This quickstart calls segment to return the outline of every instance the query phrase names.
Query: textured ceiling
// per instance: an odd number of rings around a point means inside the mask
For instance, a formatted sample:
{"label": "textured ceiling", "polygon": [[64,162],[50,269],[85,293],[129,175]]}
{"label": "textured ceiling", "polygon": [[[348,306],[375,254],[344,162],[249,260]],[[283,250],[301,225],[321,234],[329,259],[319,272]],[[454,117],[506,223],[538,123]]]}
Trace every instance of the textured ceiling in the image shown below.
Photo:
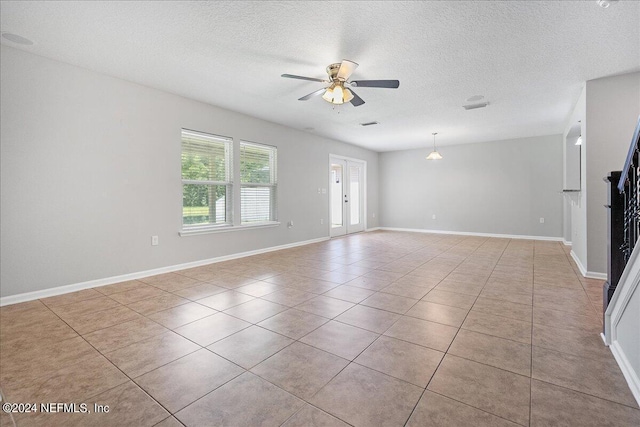
{"label": "textured ceiling", "polygon": [[[380,151],[430,146],[432,132],[438,132],[438,145],[457,144],[561,133],[585,80],[640,70],[640,2],[621,1],[604,10],[591,1],[363,2],[241,2],[159,2],[43,2],[29,1],[1,2],[0,29],[34,40],[33,46],[20,46],[2,38],[3,44],[296,128]],[[367,102],[356,109],[350,104],[335,108],[318,97],[302,103],[296,99],[322,87],[320,83],[280,78],[282,73],[324,78],[326,65],[348,58],[360,64],[352,79],[400,79],[400,89],[357,88],[355,92]],[[472,95],[483,95],[490,105],[484,109],[466,111],[461,107]],[[375,120],[381,124],[364,128],[358,124]]]}

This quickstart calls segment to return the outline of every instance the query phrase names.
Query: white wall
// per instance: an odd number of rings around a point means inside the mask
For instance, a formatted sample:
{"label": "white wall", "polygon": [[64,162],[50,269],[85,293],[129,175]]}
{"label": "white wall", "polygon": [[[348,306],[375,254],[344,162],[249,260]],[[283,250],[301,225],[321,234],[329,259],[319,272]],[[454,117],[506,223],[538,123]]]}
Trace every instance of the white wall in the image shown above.
{"label": "white wall", "polygon": [[565,244],[572,245],[571,236],[571,202],[569,197],[565,197],[565,199],[563,202],[563,239]]}
{"label": "white wall", "polygon": [[606,253],[607,240],[606,219],[606,210],[603,206],[607,203],[607,190],[603,178],[613,171],[622,170],[640,112],[640,72],[586,81],[586,139],[583,133],[586,147],[587,190],[587,227],[588,231],[587,248],[587,271],[606,273],[607,266]]}
{"label": "white wall", "polygon": [[566,196],[570,203],[572,252],[584,273],[591,276],[605,276],[607,268],[606,252],[607,240],[607,213],[604,207],[607,203],[607,185],[603,180],[610,172],[622,169],[640,111],[640,73],[631,73],[623,75],[587,81],[582,93],[566,125],[565,138],[581,120],[583,141],[581,149],[581,192]]}
{"label": "white wall", "polygon": [[[571,239],[566,239],[572,241],[572,254],[577,260],[581,268],[586,272],[587,258],[587,219],[586,196],[589,183],[587,181],[586,156],[589,148],[586,143],[587,137],[587,130],[585,125],[586,109],[586,91],[584,87],[566,125],[564,135],[565,140],[572,135],[572,131],[576,126],[580,126],[583,139],[582,145],[580,149],[580,187],[581,191],[577,193],[569,193],[565,194],[565,213],[569,218],[565,231],[565,236],[569,235]],[[565,145],[564,159],[565,165],[572,157],[567,158]]]}
{"label": "white wall", "polygon": [[[548,136],[443,147],[438,149],[445,159],[438,161],[424,160],[430,148],[381,153],[379,162],[380,172],[380,224],[385,227],[554,237],[562,238],[563,215],[562,210],[563,160],[563,135]],[[541,217],[545,218],[545,224],[538,222]]]}
{"label": "white wall", "polygon": [[[160,91],[2,46],[0,59],[1,69],[1,297],[98,279],[328,236],[328,194],[318,195],[317,188],[327,187],[330,153],[366,160],[368,173],[368,227],[377,227],[378,197],[378,153],[323,138]],[[278,146],[279,218],[284,224],[275,228],[181,237],[177,234],[181,227],[180,132],[182,127]],[[151,247],[151,235],[159,235],[160,246]],[[285,224],[292,219],[296,226],[288,230]]]}
{"label": "white wall", "polygon": [[565,191],[563,205],[563,216],[564,220],[563,227],[563,238],[566,243],[572,242],[571,229],[571,206],[581,187],[581,146],[575,145],[581,135],[581,123],[578,122],[570,128],[569,132],[565,133],[563,149],[564,167],[564,181],[563,188]]}

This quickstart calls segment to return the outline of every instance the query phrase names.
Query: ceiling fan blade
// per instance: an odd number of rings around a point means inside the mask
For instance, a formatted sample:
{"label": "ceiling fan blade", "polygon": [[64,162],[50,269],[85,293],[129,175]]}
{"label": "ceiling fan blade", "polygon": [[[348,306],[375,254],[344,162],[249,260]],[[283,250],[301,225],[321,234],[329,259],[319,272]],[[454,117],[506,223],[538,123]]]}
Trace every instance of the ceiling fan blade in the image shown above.
{"label": "ceiling fan blade", "polygon": [[326,90],[326,88],[322,88],[309,94],[302,97],[297,100],[301,101],[305,101],[315,96],[317,96],[323,94]]}
{"label": "ceiling fan blade", "polygon": [[339,79],[343,80],[347,80],[355,70],[358,66],[359,64],[356,63],[348,60],[342,60],[341,64],[336,77]]}
{"label": "ceiling fan blade", "polygon": [[353,95],[353,99],[350,101],[353,106],[356,107],[361,105],[365,103],[365,101],[361,98],[354,92],[350,89],[349,88],[350,91]]}
{"label": "ceiling fan blade", "polygon": [[288,74],[282,74],[281,77],[296,79],[311,81],[315,81],[319,82],[328,83],[328,81],[326,80],[315,78],[301,76]]}
{"label": "ceiling fan blade", "polygon": [[399,80],[360,80],[358,81],[354,81],[350,82],[352,86],[359,87],[368,87],[389,88],[399,88]]}

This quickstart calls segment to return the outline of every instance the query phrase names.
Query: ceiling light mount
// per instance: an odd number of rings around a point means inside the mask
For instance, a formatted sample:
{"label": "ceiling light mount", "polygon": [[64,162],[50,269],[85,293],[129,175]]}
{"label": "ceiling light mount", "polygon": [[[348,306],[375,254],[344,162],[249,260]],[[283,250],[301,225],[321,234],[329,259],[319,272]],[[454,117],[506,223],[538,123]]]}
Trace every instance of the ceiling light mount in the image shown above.
{"label": "ceiling light mount", "polygon": [[436,147],[435,139],[437,134],[437,132],[433,132],[435,133],[432,133],[433,137],[433,151],[425,158],[428,160],[439,160],[443,158],[437,150]]}
{"label": "ceiling light mount", "polygon": [[[330,79],[335,82],[336,81],[341,79],[338,77],[338,73],[340,69],[341,65],[341,63],[333,63],[326,67],[326,71]],[[344,77],[341,81],[345,81]]]}
{"label": "ceiling light mount", "polygon": [[619,0],[597,0],[597,5],[604,9],[605,9],[612,5],[612,4],[617,2]]}

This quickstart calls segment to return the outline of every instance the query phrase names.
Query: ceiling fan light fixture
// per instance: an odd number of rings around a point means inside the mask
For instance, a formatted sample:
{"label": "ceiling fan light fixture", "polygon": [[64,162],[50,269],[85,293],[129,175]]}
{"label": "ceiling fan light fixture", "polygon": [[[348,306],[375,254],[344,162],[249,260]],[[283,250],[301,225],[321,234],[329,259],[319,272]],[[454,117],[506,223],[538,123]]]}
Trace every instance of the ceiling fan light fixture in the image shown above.
{"label": "ceiling fan light fixture", "polygon": [[341,85],[336,85],[333,91],[333,102],[336,104],[340,104],[344,103],[344,93],[343,89]]}
{"label": "ceiling fan light fixture", "polygon": [[344,92],[344,102],[350,102],[354,97],[353,93],[348,89],[344,89],[343,94]]}
{"label": "ceiling fan light fixture", "polygon": [[323,99],[328,102],[333,103],[334,92],[335,84],[333,84],[327,88],[325,92],[322,96]]}
{"label": "ceiling fan light fixture", "polygon": [[441,154],[437,151],[435,141],[435,137],[437,134],[437,132],[433,132],[435,133],[432,133],[434,139],[433,144],[433,151],[425,158],[428,160],[440,160],[443,158]]}
{"label": "ceiling fan light fixture", "polygon": [[353,93],[347,89],[344,88],[342,82],[338,83],[333,83],[325,92],[322,97],[326,101],[331,103],[335,105],[340,105],[345,103],[351,101],[354,97]]}
{"label": "ceiling fan light fixture", "polygon": [[299,98],[298,101],[306,101],[317,96],[321,96],[325,101],[335,105],[340,105],[346,103],[350,103],[355,107],[365,104],[365,101],[352,91],[344,86],[353,87],[386,88],[398,89],[399,85],[399,80],[367,80],[347,81],[359,64],[349,60],[343,60],[342,62],[330,64],[326,69],[329,80],[325,80],[313,77],[308,77],[290,74],[282,74],[281,77],[302,80],[325,83],[329,84],[329,87],[322,88]]}

